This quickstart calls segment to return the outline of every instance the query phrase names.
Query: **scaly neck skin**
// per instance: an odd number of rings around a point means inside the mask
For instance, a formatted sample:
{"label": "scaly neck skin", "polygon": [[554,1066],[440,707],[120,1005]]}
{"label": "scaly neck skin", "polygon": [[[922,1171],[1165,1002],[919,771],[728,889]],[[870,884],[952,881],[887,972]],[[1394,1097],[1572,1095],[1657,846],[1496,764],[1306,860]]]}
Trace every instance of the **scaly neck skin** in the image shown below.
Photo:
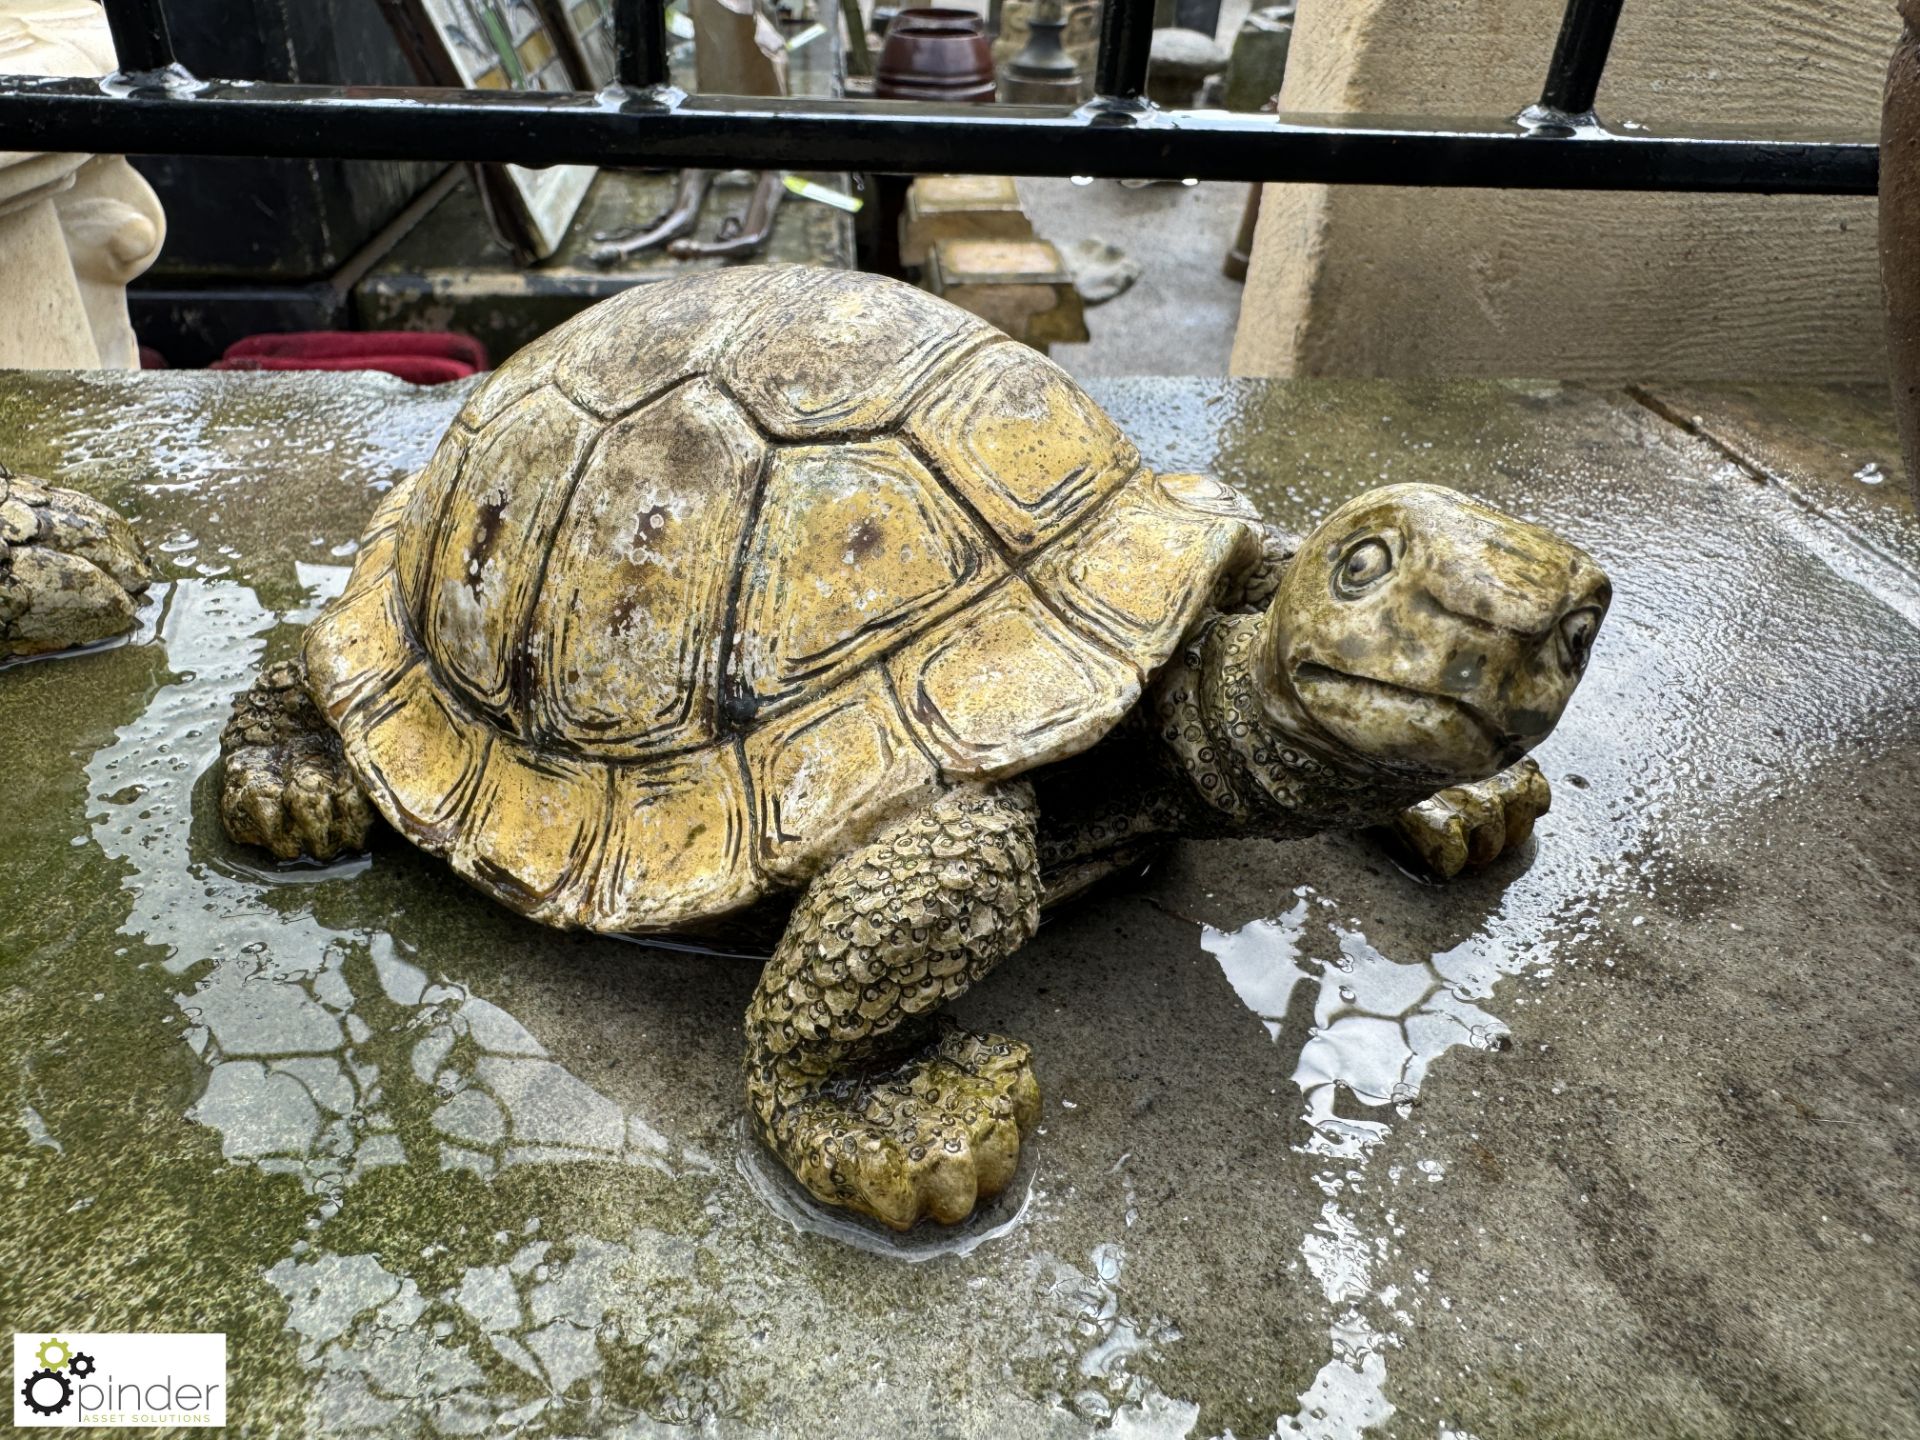
{"label": "scaly neck skin", "polygon": [[1369,767],[1357,757],[1340,754],[1315,729],[1285,686],[1260,684],[1258,669],[1265,614],[1212,616],[1201,623],[1155,685],[1152,698],[1161,738],[1201,804],[1196,806],[1192,833],[1261,835],[1283,838],[1380,822],[1438,789]]}

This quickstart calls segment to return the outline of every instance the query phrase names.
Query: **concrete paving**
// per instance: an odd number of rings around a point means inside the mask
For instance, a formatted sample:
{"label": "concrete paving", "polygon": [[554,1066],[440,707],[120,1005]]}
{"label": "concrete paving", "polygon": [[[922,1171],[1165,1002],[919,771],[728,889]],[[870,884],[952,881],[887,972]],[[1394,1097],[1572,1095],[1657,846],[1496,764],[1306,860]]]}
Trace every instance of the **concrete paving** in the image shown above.
{"label": "concrete paving", "polygon": [[[1244,286],[1222,274],[1222,263],[1236,237],[1249,186],[1222,182],[1128,188],[1108,178],[1079,185],[1067,178],[1022,176],[1015,183],[1037,235],[1063,247],[1087,238],[1116,244],[1144,267],[1139,278],[1123,295],[1087,310],[1088,342],[1052,345],[1050,356],[1076,377],[1227,375]],[[1248,0],[1223,0],[1215,36],[1228,49],[1251,7]]]}
{"label": "concrete paving", "polygon": [[1149,375],[1226,375],[1244,287],[1222,274],[1221,265],[1236,235],[1248,187],[1236,184],[1154,185],[1131,189],[1104,178],[1081,186],[1068,179],[1019,177],[1017,187],[1036,234],[1063,247],[1084,238],[1112,242],[1142,264],[1141,277],[1120,296],[1087,310],[1088,342],[1052,345],[1050,356],[1077,377]]}
{"label": "concrete paving", "polygon": [[1461,884],[1421,884],[1363,839],[1181,847],[1139,887],[1065,912],[965,1002],[964,1016],[1032,1043],[1045,1096],[1044,1128],[1009,1199],[959,1232],[895,1239],[820,1215],[782,1184],[740,1126],[738,1025],[754,963],[552,934],[493,910],[429,860],[391,844],[339,868],[276,871],[224,843],[207,789],[227,699],[337,585],[376,494],[423,458],[462,395],[368,377],[0,375],[0,459],[121,504],[164,553],[170,580],[135,644],[0,672],[0,1020],[10,1033],[0,1308],[15,1328],[226,1330],[236,1434],[1625,1437],[1920,1437],[1916,934],[1920,932],[1920,541],[1881,399],[1848,391],[1605,392],[1562,386],[1103,380],[1093,388],[1159,467],[1213,469],[1293,525],[1378,480],[1440,480],[1567,531],[1609,566],[1617,598],[1583,691],[1539,758],[1557,789],[1536,846]]}

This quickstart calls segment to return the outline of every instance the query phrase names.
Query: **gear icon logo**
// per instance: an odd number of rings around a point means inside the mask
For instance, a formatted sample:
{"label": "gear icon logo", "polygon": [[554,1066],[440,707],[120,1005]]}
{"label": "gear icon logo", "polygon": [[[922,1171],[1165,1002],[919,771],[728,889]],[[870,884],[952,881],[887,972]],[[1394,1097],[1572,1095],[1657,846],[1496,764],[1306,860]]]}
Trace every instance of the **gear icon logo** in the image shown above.
{"label": "gear icon logo", "polygon": [[74,1399],[73,1378],[86,1379],[96,1368],[93,1357],[84,1353],[76,1354],[68,1342],[56,1336],[49,1336],[34,1350],[38,1368],[29,1373],[21,1386],[20,1393],[25,1407],[40,1416],[55,1416],[65,1411]]}
{"label": "gear icon logo", "polygon": [[58,1415],[72,1402],[73,1393],[71,1381],[57,1369],[43,1368],[31,1373],[22,1385],[21,1394],[27,1408],[42,1416]]}

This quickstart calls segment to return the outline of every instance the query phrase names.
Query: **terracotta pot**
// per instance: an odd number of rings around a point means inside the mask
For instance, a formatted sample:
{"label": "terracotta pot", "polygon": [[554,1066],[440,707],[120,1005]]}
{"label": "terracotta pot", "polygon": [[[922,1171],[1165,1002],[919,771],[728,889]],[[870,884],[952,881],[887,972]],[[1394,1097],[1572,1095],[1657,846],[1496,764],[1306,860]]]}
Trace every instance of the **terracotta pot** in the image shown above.
{"label": "terracotta pot", "polygon": [[1879,220],[1882,273],[1888,306],[1890,359],[1894,399],[1910,486],[1920,503],[1920,0],[1902,0],[1899,9],[1907,24],[1891,61],[1887,82],[1882,136]]}
{"label": "terracotta pot", "polygon": [[981,18],[967,11],[938,8],[900,10],[888,30],[875,65],[875,98],[984,103],[995,99],[995,79],[991,50]]}

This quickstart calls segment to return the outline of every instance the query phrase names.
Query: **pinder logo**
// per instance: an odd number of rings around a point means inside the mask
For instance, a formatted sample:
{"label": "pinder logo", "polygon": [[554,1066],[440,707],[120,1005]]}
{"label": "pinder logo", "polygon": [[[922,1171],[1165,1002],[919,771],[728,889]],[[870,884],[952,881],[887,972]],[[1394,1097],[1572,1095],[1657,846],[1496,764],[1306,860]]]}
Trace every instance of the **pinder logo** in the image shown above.
{"label": "pinder logo", "polygon": [[226,1336],[212,1333],[175,1333],[161,1334],[42,1332],[14,1335],[14,1424],[18,1427],[59,1426],[128,1427],[223,1427],[226,1422]]}

